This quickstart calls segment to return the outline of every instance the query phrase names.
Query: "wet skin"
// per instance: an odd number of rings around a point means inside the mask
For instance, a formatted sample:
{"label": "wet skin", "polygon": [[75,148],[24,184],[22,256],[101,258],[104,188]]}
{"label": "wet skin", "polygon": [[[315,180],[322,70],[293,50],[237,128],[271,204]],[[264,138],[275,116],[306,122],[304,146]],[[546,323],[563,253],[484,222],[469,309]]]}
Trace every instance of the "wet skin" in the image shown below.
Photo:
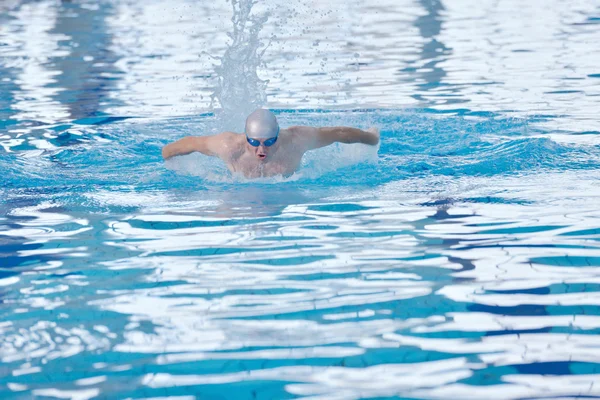
{"label": "wet skin", "polygon": [[299,168],[303,156],[305,152],[338,142],[343,143],[360,143],[372,145],[377,145],[379,141],[379,129],[370,127],[367,131],[349,127],[332,127],[318,128],[303,126],[294,126],[289,128],[280,130],[277,141],[271,146],[264,146],[265,139],[259,139],[260,145],[256,147],[247,142],[246,135],[232,132],[225,132],[212,136],[186,137],[164,147],[162,153],[165,159],[194,152],[200,152],[204,154],[221,158],[233,174],[240,174],[248,178],[254,178],[280,175],[287,176],[292,174]]}

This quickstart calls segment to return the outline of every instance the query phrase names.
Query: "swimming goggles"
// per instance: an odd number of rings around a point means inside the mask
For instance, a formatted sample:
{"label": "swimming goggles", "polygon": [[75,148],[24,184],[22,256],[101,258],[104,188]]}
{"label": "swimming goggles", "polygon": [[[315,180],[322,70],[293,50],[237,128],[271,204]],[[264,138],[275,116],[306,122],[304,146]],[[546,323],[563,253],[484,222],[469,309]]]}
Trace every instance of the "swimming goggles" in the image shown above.
{"label": "swimming goggles", "polygon": [[[251,146],[255,147],[259,147],[261,143],[261,141],[246,136],[247,140],[247,141]],[[277,140],[278,136],[276,136],[271,138],[267,139],[263,142],[262,143],[264,146],[269,147],[273,145]]]}

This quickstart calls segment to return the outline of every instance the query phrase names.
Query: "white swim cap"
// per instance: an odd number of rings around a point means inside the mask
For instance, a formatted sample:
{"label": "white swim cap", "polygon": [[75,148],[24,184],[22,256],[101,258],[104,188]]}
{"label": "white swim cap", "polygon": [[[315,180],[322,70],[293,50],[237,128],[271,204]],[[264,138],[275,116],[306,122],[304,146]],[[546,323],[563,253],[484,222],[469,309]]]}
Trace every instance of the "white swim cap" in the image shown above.
{"label": "white swim cap", "polygon": [[245,127],[245,134],[251,138],[267,139],[278,136],[279,131],[279,126],[276,117],[271,111],[264,109],[257,109],[247,117]]}

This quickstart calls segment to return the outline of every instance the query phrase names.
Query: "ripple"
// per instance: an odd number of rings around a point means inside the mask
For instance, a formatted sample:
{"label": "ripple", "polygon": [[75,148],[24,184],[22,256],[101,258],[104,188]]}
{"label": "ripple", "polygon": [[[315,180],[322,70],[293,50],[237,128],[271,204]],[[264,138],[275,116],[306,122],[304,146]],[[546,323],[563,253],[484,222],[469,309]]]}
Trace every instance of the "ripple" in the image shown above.
{"label": "ripple", "polygon": [[221,75],[215,73],[216,60],[228,47],[229,5],[117,1],[98,5],[87,2],[13,1],[0,3],[0,88],[0,211],[0,397],[107,398],[216,397],[349,399],[383,397],[489,399],[599,396],[600,262],[598,191],[600,156],[597,121],[597,56],[586,43],[597,43],[597,6],[593,1],[555,2],[541,8],[535,3],[495,2],[383,1],[373,4],[353,2],[254,4],[270,18],[256,33],[264,52],[256,75],[267,82],[266,94],[282,125],[381,127],[380,148],[338,145],[308,153],[299,172],[289,179],[239,180],[216,160],[198,154],[165,165],[159,153],[162,145],[185,136],[216,133],[228,124],[210,102]]}

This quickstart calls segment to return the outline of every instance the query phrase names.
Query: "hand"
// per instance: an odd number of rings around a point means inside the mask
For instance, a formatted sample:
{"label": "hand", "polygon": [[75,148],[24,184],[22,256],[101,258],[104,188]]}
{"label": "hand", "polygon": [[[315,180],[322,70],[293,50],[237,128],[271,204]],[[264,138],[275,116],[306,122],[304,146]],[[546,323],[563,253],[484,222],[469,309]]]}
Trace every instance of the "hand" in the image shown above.
{"label": "hand", "polygon": [[369,128],[366,131],[373,134],[374,135],[376,139],[375,144],[379,143],[380,137],[380,129],[374,126]]}

